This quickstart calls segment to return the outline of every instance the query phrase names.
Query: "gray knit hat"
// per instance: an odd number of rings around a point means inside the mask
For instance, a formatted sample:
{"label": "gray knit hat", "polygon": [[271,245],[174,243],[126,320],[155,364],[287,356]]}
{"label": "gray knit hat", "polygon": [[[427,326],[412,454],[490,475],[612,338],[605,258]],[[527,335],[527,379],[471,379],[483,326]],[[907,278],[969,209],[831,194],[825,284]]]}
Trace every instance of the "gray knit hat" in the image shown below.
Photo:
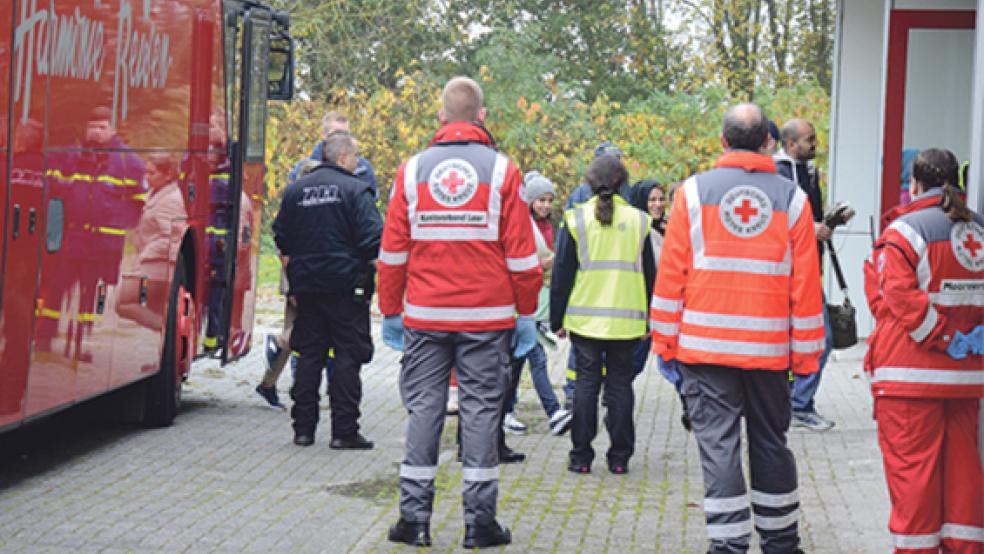
{"label": "gray knit hat", "polygon": [[528,204],[530,204],[542,195],[550,193],[556,195],[555,185],[546,177],[534,170],[525,174],[523,181],[523,186],[522,199]]}

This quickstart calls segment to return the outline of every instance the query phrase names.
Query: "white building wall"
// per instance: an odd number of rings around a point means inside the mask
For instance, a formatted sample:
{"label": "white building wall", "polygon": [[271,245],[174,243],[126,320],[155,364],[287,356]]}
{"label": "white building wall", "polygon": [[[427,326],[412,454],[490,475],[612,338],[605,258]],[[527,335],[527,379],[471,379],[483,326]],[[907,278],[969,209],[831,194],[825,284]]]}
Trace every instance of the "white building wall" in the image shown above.
{"label": "white building wall", "polygon": [[[858,214],[848,227],[837,230],[833,240],[850,292],[852,302],[858,309],[858,330],[860,335],[867,336],[873,328],[873,322],[864,297],[862,263],[871,251],[871,218],[877,223],[880,196],[884,69],[886,32],[886,0],[840,0],[838,8],[837,50],[835,56],[828,185],[828,204],[847,200]],[[828,262],[824,280],[830,302],[837,302],[842,298]]]}
{"label": "white building wall", "polygon": [[[970,206],[975,206],[978,213],[984,213],[984,0],[978,0],[977,7],[974,83],[971,148],[971,162],[968,189],[968,198]],[[982,425],[982,437],[984,437],[984,425]],[[984,449],[984,438],[981,442]]]}

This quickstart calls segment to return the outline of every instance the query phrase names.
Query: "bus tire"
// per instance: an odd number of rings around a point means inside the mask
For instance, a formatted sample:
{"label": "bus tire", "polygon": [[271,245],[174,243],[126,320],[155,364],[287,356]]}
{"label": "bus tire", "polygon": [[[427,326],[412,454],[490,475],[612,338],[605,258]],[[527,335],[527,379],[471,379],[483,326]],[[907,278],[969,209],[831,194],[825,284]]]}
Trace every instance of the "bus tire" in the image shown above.
{"label": "bus tire", "polygon": [[147,380],[143,419],[144,424],[151,427],[166,427],[171,425],[179,409],[181,400],[181,384],[177,376],[176,342],[177,338],[177,312],[179,308],[179,290],[184,290],[186,278],[185,266],[183,254],[179,254],[176,261],[175,272],[171,287],[167,309],[165,338],[159,372]]}

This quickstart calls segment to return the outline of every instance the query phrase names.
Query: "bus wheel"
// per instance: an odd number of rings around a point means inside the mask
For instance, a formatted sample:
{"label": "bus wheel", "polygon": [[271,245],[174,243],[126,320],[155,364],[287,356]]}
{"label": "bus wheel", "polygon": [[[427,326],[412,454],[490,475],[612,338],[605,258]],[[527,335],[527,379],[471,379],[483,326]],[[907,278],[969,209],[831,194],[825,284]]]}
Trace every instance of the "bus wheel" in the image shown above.
{"label": "bus wheel", "polygon": [[[186,337],[180,337],[179,320],[188,318],[188,313],[181,316],[177,313],[186,307],[190,295],[185,292],[186,276],[183,255],[179,254],[176,262],[175,273],[169,296],[166,320],[166,331],[159,372],[147,381],[143,423],[152,427],[166,427],[172,424],[180,406],[181,396],[181,382],[183,366],[188,360],[188,343],[184,341]],[[179,342],[185,342],[181,346],[179,354]]]}

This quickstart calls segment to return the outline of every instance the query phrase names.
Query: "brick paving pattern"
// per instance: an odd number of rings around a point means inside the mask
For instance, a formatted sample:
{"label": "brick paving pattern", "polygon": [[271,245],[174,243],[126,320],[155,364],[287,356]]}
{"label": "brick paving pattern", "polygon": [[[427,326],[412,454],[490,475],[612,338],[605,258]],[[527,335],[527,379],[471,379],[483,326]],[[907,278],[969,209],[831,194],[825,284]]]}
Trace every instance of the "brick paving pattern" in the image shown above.
{"label": "brick paving pattern", "polygon": [[[55,437],[20,454],[0,453],[0,552],[144,552],[159,551],[220,552],[410,552],[385,541],[386,528],[398,518],[397,469],[401,459],[406,420],[397,391],[399,354],[383,346],[377,330],[377,356],[364,370],[363,433],[377,444],[372,452],[330,451],[326,411],[314,447],[294,447],[288,413],[266,407],[253,390],[263,371],[259,341],[246,359],[222,369],[214,360],[198,361],[185,389],[183,410],[172,428],[155,430],[104,422],[87,425],[79,431],[17,430],[14,437],[43,432]],[[609,475],[601,457],[590,476],[572,475],[565,470],[570,438],[550,436],[546,418],[525,373],[516,415],[531,427],[527,436],[510,436],[509,445],[529,455],[526,463],[501,466],[499,517],[514,533],[510,552],[701,552],[705,551],[700,467],[695,440],[679,424],[680,406],[672,387],[651,366],[635,381],[637,448],[628,476]],[[788,438],[798,460],[802,506],[801,533],[806,553],[871,553],[890,550],[887,530],[888,504],[867,384],[860,371],[860,349],[835,354],[828,366],[818,398],[818,408],[838,425],[826,434],[794,428]],[[432,528],[435,552],[459,551],[462,532],[460,495],[461,465],[454,461],[454,418],[447,418]],[[255,330],[258,337],[277,326],[278,305],[268,302]],[[567,351],[551,353],[551,376],[559,391]],[[282,399],[288,401],[289,374],[279,382]],[[608,439],[602,429],[594,447],[603,454]]]}

